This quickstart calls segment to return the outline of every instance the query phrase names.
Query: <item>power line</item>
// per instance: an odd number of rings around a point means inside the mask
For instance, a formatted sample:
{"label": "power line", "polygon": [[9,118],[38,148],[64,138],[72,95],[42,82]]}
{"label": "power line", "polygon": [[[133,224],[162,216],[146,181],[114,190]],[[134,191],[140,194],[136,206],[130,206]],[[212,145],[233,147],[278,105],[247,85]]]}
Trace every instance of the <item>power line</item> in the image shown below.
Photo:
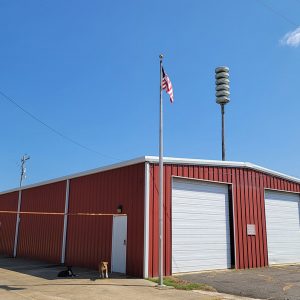
{"label": "power line", "polygon": [[75,140],[57,130],[40,119],[17,103],[14,99],[10,97],[0,90],[0,96],[1,94],[4,98],[17,107],[26,114],[37,122],[39,123],[57,135],[66,140],[74,144],[79,147],[88,151],[96,154],[102,157],[104,157],[115,160],[120,160],[120,159],[107,155],[101,153],[78,142]]}
{"label": "power line", "polygon": [[262,0],[257,0],[257,2],[264,6],[264,7],[268,9],[274,14],[280,17],[290,24],[297,27],[300,25],[298,24],[292,20],[288,17],[283,14],[279,11],[275,9],[264,1]]}

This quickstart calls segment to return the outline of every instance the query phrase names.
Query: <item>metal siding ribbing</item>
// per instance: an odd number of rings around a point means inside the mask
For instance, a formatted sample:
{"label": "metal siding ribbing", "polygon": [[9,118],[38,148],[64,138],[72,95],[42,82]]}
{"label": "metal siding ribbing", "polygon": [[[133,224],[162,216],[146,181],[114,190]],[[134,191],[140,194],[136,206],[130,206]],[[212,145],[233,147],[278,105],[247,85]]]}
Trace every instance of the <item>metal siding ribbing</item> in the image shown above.
{"label": "metal siding ribbing", "polygon": [[[13,255],[13,249],[15,233],[16,221],[16,213],[0,213],[0,254]],[[18,203],[18,192],[13,192],[6,194],[0,195],[0,211],[9,211],[16,212]]]}
{"label": "metal siding ribbing", "polygon": [[[285,190],[287,191],[300,192],[300,184],[255,170],[246,168],[230,167],[218,167],[171,164],[165,164],[164,168],[165,174],[164,192],[165,198],[165,213],[164,230],[165,234],[164,245],[165,243],[164,260],[164,271],[166,275],[171,275],[171,267],[172,251],[171,246],[172,242],[171,221],[170,217],[172,209],[171,194],[171,176],[176,176],[221,182],[232,183],[233,213],[234,219],[235,267],[239,269],[245,268],[260,267],[267,266],[268,263],[264,193],[265,188]],[[149,276],[158,276],[158,222],[157,218],[158,214],[158,165],[151,163],[150,168],[150,219],[149,232],[150,236],[149,245]],[[247,224],[255,224],[256,228],[256,236],[247,236]]]}
{"label": "metal siding ribbing", "polygon": [[67,243],[66,260],[66,264],[80,266],[88,267],[93,269],[97,268],[100,261],[110,261],[111,253],[112,222],[112,216],[69,216],[68,225]]}
{"label": "metal siding ribbing", "polygon": [[62,236],[63,220],[63,216],[45,215],[21,215],[17,255],[19,257],[26,257],[56,263],[60,263],[61,253]]}
{"label": "metal siding ribbing", "polygon": [[[126,273],[130,275],[141,277],[143,276],[144,214],[144,187],[145,165],[146,164],[142,163],[103,172],[71,179],[70,182],[69,213],[99,213],[116,214],[118,205],[123,205],[123,213],[128,215],[127,234],[127,250]],[[74,264],[94,268],[98,268],[99,261],[106,259],[110,262],[111,254],[112,232],[112,216],[70,216],[68,224],[66,262],[68,264]]]}
{"label": "metal siding ribbing", "polygon": [[[28,189],[22,191],[21,213],[20,220],[17,256],[34,258],[51,262],[60,263],[63,229],[63,215],[48,214],[38,214],[39,212],[48,213],[64,213],[65,199],[66,181],[60,182]],[[34,214],[22,214],[22,212],[31,212]]]}

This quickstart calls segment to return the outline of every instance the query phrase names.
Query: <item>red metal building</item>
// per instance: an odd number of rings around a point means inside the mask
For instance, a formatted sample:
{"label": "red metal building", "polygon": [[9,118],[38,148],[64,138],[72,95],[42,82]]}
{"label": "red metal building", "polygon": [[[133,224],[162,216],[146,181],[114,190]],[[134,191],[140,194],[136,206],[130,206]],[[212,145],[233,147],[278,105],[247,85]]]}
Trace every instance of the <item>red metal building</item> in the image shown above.
{"label": "red metal building", "polygon": [[[143,157],[137,159],[25,187],[0,193],[0,231],[1,237],[0,250],[2,254],[13,255],[48,261],[48,262],[96,268],[100,260],[108,260],[113,271],[120,272],[139,277],[150,277],[158,275],[158,159],[154,157]],[[300,180],[296,178],[248,163],[198,160],[190,159],[164,158],[164,271],[166,275],[179,272],[189,272],[210,269],[262,267],[277,263],[293,263],[300,262],[299,196],[300,190]]]}

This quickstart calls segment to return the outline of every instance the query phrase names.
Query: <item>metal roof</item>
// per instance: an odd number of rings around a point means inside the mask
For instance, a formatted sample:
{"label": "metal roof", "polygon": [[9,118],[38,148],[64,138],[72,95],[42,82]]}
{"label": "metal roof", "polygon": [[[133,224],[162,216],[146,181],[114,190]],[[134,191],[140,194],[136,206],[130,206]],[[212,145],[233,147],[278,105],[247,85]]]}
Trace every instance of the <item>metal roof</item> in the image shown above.
{"label": "metal roof", "polygon": [[[213,160],[191,159],[186,158],[164,157],[164,164],[194,165],[208,166],[225,167],[232,167],[245,168],[255,170],[271,175],[275,176],[295,182],[300,184],[300,179],[295,177],[291,176],[269,169],[247,162],[225,161]],[[83,176],[97,173],[127,166],[145,162],[154,163],[158,163],[160,159],[156,156],[143,156],[137,158],[93,169],[86,171],[73,174],[33,184],[21,187],[21,190],[52,183]],[[20,187],[0,192],[0,195],[20,190]]]}

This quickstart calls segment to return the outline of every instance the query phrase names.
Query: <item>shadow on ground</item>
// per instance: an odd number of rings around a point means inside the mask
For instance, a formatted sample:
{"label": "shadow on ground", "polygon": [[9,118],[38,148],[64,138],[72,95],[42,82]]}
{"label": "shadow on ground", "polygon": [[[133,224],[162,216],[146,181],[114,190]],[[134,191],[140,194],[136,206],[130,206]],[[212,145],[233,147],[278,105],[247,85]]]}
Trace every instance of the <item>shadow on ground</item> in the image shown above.
{"label": "shadow on ground", "polygon": [[20,290],[24,290],[24,288],[18,287],[20,288],[16,287],[12,287],[7,285],[0,285],[0,290],[3,289],[1,290],[11,291]]}
{"label": "shadow on ground", "polygon": [[[58,264],[52,264],[39,261],[35,261],[21,258],[13,258],[5,256],[0,256],[0,268],[36,277],[41,278],[48,280],[60,280],[54,284],[59,285],[63,284],[64,280],[88,279],[94,282],[99,280],[99,284],[101,280],[101,285],[107,284],[110,285],[109,280],[105,279],[100,279],[99,274],[97,271],[85,268],[74,267],[72,268],[73,272],[76,276],[72,277],[67,277],[63,278],[57,277],[58,273],[63,270],[66,270],[66,266]],[[127,278],[135,279],[132,277],[126,276],[122,274],[116,273],[110,273],[108,277],[115,279],[129,279]],[[2,286],[0,284],[0,289],[5,289],[9,290],[10,287]],[[66,285],[72,285],[70,282]],[[90,283],[94,285],[96,283]],[[76,284],[74,281],[74,285]]]}

